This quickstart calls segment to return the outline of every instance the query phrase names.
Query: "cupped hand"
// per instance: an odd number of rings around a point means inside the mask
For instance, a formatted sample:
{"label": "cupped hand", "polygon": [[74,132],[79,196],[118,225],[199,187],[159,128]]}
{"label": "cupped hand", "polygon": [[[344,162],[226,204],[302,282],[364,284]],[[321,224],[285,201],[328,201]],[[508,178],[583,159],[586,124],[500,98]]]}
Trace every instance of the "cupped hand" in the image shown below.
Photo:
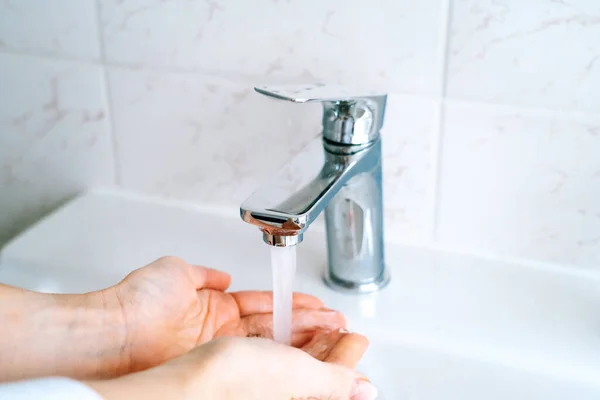
{"label": "cupped hand", "polygon": [[[118,299],[121,306],[127,334],[124,350],[128,366],[122,369],[123,374],[152,367],[185,353],[198,346],[220,336],[232,336],[245,337],[252,336],[272,338],[272,292],[248,291],[229,293],[224,292],[229,286],[231,279],[228,274],[207,268],[191,265],[176,257],[165,257],[131,273],[121,282],[110,289]],[[325,308],[319,299],[305,294],[293,294],[293,326],[292,345],[299,347],[309,344],[318,331],[335,331],[346,326],[343,314]]]}
{"label": "cupped hand", "polygon": [[356,363],[366,348],[366,338],[342,332],[331,332],[315,338],[313,344],[321,343],[321,350],[327,350],[322,362],[304,351],[261,338],[221,338],[200,346],[186,354],[155,368],[113,380],[87,383],[107,400],[126,398],[144,398],[149,400],[166,398],[173,399],[267,400],[311,399],[374,400],[377,395],[376,389],[362,376],[346,365]]}

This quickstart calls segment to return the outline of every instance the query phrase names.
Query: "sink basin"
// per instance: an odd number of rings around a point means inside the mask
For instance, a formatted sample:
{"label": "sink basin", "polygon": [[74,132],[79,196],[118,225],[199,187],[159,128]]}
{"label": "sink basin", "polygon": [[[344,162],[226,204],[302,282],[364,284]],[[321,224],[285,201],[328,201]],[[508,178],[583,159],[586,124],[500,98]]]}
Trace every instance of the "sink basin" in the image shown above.
{"label": "sink basin", "polygon": [[376,340],[359,366],[370,376],[374,376],[384,399],[412,400],[417,399],[463,400],[468,399],[502,400],[513,399],[599,399],[599,388],[593,386],[551,377],[538,373],[496,363],[463,357],[463,355],[421,348],[411,345],[400,345],[388,342]]}
{"label": "sink basin", "polygon": [[[369,337],[372,345],[358,367],[379,387],[384,399],[474,399],[544,399],[600,399],[600,274],[591,271],[543,266],[520,265],[425,249],[406,247],[388,243],[386,257],[392,276],[390,285],[377,294],[358,296],[337,294],[323,284],[321,277],[326,261],[323,230],[313,225],[298,249],[298,270],[295,289],[320,296],[329,307],[341,310],[349,317],[350,328]],[[237,209],[212,209],[109,191],[94,191],[81,196],[45,219],[7,245],[0,254],[0,282],[46,292],[83,292],[103,288],[116,283],[132,270],[164,255],[177,255],[192,263],[203,264],[230,272],[233,276],[232,290],[271,288],[269,252],[258,231],[239,220]]]}

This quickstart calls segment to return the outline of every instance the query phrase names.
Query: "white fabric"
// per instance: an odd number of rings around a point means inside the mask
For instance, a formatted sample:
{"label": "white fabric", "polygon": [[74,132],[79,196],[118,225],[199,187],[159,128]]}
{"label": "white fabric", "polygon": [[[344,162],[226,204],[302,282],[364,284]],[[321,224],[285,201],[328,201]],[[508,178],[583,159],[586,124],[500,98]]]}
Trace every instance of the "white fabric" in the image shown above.
{"label": "white fabric", "polygon": [[45,378],[0,384],[0,400],[29,400],[33,399],[40,400],[102,400],[102,397],[93,390],[82,383],[71,379],[59,377],[53,377],[51,378]]}

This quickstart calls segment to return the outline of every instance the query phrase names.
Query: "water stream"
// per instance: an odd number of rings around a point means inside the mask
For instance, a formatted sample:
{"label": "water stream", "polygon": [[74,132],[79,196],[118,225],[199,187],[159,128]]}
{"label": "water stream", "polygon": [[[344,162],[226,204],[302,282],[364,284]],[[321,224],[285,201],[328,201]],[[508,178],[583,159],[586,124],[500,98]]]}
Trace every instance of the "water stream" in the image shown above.
{"label": "water stream", "polygon": [[292,305],[293,285],[296,268],[296,246],[276,247],[271,247],[271,262],[273,282],[273,330],[274,340],[280,343],[291,345],[292,325]]}

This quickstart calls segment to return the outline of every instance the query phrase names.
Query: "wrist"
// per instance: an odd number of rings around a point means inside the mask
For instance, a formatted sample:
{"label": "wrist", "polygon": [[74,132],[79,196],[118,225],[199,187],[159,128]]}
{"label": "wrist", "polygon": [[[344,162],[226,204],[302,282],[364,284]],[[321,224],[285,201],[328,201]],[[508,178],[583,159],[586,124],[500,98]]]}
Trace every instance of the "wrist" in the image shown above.
{"label": "wrist", "polygon": [[54,319],[53,323],[55,336],[52,342],[57,344],[57,348],[55,365],[64,367],[65,375],[76,378],[106,378],[118,376],[128,372],[129,359],[127,352],[127,331],[119,300],[113,290],[109,289],[83,294],[51,295],[48,306]]}
{"label": "wrist", "polygon": [[130,358],[128,340],[128,329],[121,302],[113,286],[103,290],[84,294],[80,303],[75,305],[75,312],[79,317],[81,332],[74,332],[76,337],[80,337],[91,346],[87,350],[94,354],[95,373],[93,377],[116,377],[130,372]]}
{"label": "wrist", "polygon": [[0,344],[0,380],[17,380],[52,375],[76,378],[93,378],[117,376],[128,371],[127,332],[118,297],[109,290],[79,295],[44,294],[0,285],[0,322],[7,325],[2,335],[4,345]]}

